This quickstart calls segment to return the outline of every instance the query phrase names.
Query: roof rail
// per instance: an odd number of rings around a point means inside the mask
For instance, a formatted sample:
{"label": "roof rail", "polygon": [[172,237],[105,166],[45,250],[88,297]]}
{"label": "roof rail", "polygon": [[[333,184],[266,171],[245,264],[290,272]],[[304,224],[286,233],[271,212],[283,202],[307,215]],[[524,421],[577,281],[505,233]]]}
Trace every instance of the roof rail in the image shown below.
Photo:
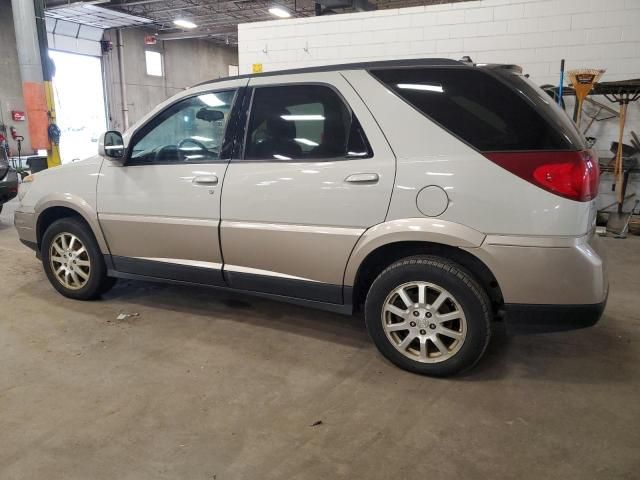
{"label": "roof rail", "polygon": [[418,59],[406,59],[368,62],[360,62],[339,64],[274,71],[252,74],[246,74],[232,77],[228,77],[202,82],[192,86],[192,88],[231,79],[237,79],[263,77],[278,75],[299,74],[306,73],[327,72],[341,70],[353,70],[395,68],[406,68],[426,66],[464,66],[469,64],[455,60],[443,58],[420,58]]}

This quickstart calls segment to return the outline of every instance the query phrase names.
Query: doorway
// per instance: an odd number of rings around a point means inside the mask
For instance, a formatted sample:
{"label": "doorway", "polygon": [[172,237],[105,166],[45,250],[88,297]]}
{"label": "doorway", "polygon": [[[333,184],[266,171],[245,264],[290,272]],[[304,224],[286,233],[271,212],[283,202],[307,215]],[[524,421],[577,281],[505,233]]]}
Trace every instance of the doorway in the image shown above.
{"label": "doorway", "polygon": [[55,74],[53,78],[53,86],[55,101],[57,123],[61,131],[60,146],[60,152],[62,163],[67,163],[97,155],[98,140],[101,133],[106,130],[106,121],[101,61],[99,57],[56,51],[51,50],[49,54],[55,65]]}

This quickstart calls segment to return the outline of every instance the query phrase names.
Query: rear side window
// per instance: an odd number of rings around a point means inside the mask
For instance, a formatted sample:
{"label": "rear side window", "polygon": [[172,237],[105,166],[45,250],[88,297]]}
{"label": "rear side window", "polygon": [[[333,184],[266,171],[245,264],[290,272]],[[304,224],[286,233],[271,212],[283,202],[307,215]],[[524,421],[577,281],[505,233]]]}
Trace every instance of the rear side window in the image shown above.
{"label": "rear side window", "polygon": [[499,74],[515,78],[502,81],[485,71],[475,68],[410,68],[377,70],[371,73],[414,107],[452,133],[478,150],[483,151],[575,150],[580,148],[579,134],[569,124],[564,125],[557,119],[551,105],[530,97],[536,91],[516,75],[511,73]]}
{"label": "rear side window", "polygon": [[259,87],[255,89],[246,140],[245,159],[258,160],[309,160],[316,159],[368,157],[371,152],[363,132],[357,120],[340,96],[330,87],[322,85],[287,85],[285,86]]}

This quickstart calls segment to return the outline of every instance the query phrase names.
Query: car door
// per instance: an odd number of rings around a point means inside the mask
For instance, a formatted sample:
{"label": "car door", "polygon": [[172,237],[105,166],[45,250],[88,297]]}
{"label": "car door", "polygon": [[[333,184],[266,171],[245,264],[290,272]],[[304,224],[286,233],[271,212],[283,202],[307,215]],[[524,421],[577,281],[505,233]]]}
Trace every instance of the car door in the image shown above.
{"label": "car door", "polygon": [[220,204],[220,192],[230,156],[230,118],[234,116],[232,107],[243,91],[241,87],[246,81],[223,82],[213,90],[201,90],[172,102],[136,130],[127,141],[127,157],[124,163],[105,161],[101,170],[98,185],[98,217],[111,254],[114,268],[121,272],[213,285],[224,285],[221,270],[222,260],[218,236]]}
{"label": "car door", "polygon": [[343,302],[343,275],[349,255],[358,239],[367,228],[384,221],[390,200],[395,172],[395,158],[381,131],[363,102],[339,72],[321,73],[251,78],[245,99],[249,113],[244,126],[244,148],[231,161],[225,180],[221,210],[221,243],[225,261],[224,270],[226,278],[231,287],[339,304]]}

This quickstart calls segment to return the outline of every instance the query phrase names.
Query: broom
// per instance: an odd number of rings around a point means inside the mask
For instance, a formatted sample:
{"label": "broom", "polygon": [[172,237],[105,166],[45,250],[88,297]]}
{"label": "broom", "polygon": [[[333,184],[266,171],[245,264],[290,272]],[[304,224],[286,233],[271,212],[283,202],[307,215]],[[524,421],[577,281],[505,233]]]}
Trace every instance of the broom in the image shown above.
{"label": "broom", "polygon": [[593,87],[605,72],[605,69],[575,69],[567,72],[570,81],[574,89],[578,104],[576,123],[579,128],[581,119],[583,102]]}

